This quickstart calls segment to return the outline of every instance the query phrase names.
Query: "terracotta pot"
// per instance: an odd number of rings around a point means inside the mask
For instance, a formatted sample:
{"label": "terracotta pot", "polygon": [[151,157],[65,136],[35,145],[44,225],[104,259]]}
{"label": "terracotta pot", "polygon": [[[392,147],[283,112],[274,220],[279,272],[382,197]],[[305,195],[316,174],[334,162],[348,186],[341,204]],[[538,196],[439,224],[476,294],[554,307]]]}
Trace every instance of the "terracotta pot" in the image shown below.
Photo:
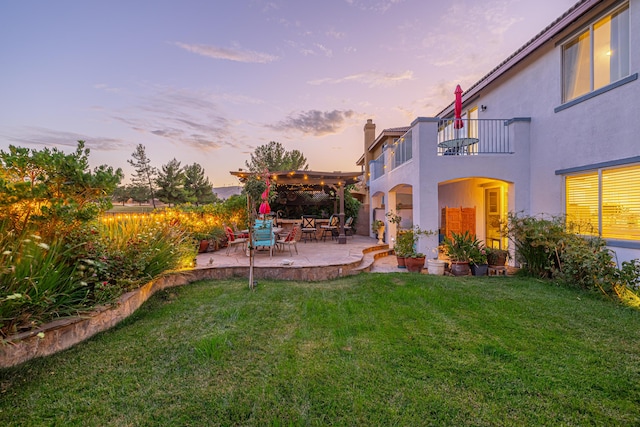
{"label": "terracotta pot", "polygon": [[503,266],[506,264],[506,260],[507,256],[506,253],[504,254],[494,254],[488,257],[489,265],[494,266]]}
{"label": "terracotta pot", "polygon": [[472,274],[475,276],[484,276],[488,274],[488,264],[471,264],[470,266]]}
{"label": "terracotta pot", "polygon": [[401,256],[396,256],[397,260],[397,264],[398,268],[406,268],[406,262],[405,264],[406,258]]}
{"label": "terracotta pot", "polygon": [[209,246],[209,241],[207,240],[201,240],[199,244],[198,252],[201,253],[202,253],[206,252]]}
{"label": "terracotta pot", "polygon": [[406,267],[409,272],[421,272],[421,271],[424,267],[425,261],[425,257],[419,258],[406,257],[405,260]]}
{"label": "terracotta pot", "polygon": [[452,261],[451,264],[451,273],[455,276],[465,276],[470,274],[470,269],[469,262]]}

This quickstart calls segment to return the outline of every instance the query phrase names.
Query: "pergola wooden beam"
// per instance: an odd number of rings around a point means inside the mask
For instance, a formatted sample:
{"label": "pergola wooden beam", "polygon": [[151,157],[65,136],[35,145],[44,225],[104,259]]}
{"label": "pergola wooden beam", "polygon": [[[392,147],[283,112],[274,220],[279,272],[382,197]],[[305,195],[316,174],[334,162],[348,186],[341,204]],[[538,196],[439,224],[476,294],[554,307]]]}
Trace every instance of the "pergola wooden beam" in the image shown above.
{"label": "pergola wooden beam", "polygon": [[[269,172],[271,181],[274,185],[311,186],[319,186],[322,188],[326,187],[332,189],[337,190],[340,201],[340,210],[339,214],[340,222],[338,243],[342,244],[346,244],[346,237],[344,229],[345,220],[344,203],[344,186],[357,183],[362,175],[362,172],[330,172],[308,171],[299,171],[283,171]],[[254,173],[240,170],[238,171],[231,171],[230,174],[237,177],[243,183],[253,176],[262,176],[262,173]]]}

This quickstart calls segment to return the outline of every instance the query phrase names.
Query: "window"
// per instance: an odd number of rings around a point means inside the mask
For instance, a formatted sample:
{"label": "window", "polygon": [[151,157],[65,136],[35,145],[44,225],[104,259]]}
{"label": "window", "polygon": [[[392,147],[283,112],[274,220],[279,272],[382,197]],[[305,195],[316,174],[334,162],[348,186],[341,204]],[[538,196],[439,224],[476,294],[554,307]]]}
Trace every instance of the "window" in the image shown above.
{"label": "window", "polygon": [[629,240],[640,241],[640,165],[599,170],[579,175],[567,176],[565,181],[566,195],[566,207],[567,221],[578,225],[580,234],[589,234],[600,235],[604,238],[609,239]]}
{"label": "window", "polygon": [[605,86],[629,75],[629,19],[628,4],[591,25],[583,32],[565,44],[562,49],[563,89],[563,102],[567,102],[580,96]]}

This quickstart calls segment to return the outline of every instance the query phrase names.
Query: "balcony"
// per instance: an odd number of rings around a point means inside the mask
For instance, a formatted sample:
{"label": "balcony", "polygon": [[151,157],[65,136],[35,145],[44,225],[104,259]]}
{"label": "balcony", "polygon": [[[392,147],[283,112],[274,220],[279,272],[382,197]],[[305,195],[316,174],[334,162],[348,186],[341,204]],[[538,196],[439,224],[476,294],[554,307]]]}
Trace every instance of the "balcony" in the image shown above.
{"label": "balcony", "polygon": [[457,130],[454,125],[456,120],[452,118],[450,119],[441,119],[438,123],[438,155],[479,155],[502,154],[513,154],[513,150],[510,143],[509,136],[509,121],[502,119],[471,119],[463,118],[458,121],[463,125]]}
{"label": "balcony", "polygon": [[384,175],[385,171],[385,153],[383,152],[379,157],[374,160],[370,162],[369,166],[370,176],[371,180],[374,180]]}

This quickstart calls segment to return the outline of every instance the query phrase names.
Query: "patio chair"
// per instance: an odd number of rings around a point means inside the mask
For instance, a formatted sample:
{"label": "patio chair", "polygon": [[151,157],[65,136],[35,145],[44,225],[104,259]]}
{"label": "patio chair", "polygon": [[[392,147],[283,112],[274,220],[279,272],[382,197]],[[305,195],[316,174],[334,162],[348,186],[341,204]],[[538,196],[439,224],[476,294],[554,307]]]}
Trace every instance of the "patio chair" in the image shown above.
{"label": "patio chair", "polygon": [[322,231],[322,235],[321,236],[324,242],[328,233],[331,238],[337,237],[338,233],[338,227],[340,219],[338,215],[332,214],[327,225],[321,225],[320,227]]}
{"label": "patio chair", "polygon": [[234,247],[234,253],[240,245],[243,251],[249,238],[243,237],[238,237],[233,231],[230,227],[226,227],[225,232],[227,239],[227,255],[229,255],[231,247]]}
{"label": "patio chair", "polygon": [[308,216],[302,215],[302,224],[301,228],[302,234],[302,238],[306,244],[307,238],[312,239],[317,241],[316,231],[316,221],[315,216]]}
{"label": "patio chair", "polygon": [[233,223],[233,232],[236,238],[247,238],[249,237],[248,230],[244,230],[242,231],[238,229],[237,223]]}
{"label": "patio chair", "polygon": [[291,246],[293,246],[297,255],[298,252],[296,243],[301,239],[302,233],[299,225],[295,224],[293,228],[286,236],[282,238],[277,240],[277,244],[283,251],[285,246],[288,246],[289,248],[290,255],[292,255]]}
{"label": "patio chair", "polygon": [[272,227],[272,221],[268,221],[261,224],[254,226],[252,233],[252,246],[257,249],[258,247],[269,248],[270,256],[271,258],[273,254],[273,249],[276,244],[275,238]]}
{"label": "patio chair", "polygon": [[353,237],[354,234],[353,229],[353,217],[349,217],[345,222],[344,226],[344,230],[345,236],[351,235]]}

